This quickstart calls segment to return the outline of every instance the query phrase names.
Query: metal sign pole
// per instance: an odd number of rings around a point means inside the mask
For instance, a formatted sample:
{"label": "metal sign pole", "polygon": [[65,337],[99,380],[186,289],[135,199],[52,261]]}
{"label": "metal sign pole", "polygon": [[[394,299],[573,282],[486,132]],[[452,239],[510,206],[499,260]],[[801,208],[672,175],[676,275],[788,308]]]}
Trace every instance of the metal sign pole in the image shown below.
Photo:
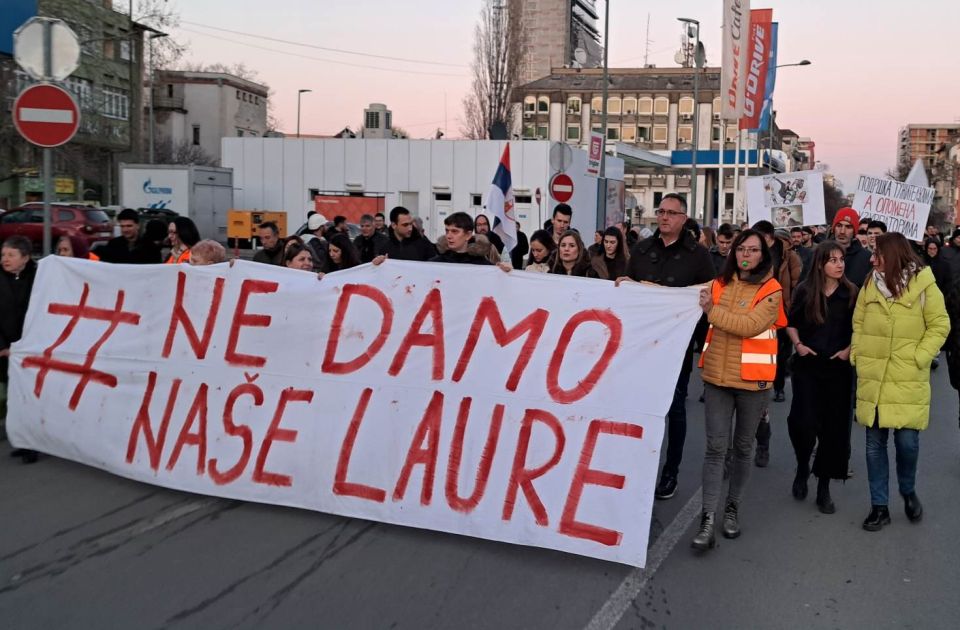
{"label": "metal sign pole", "polygon": [[[52,252],[51,233],[52,224],[51,217],[51,202],[53,194],[52,165],[52,158],[51,149],[44,147],[43,152],[43,173],[44,183],[43,206],[43,249],[41,255],[45,256]],[[44,80],[48,80],[53,73],[52,66],[52,22],[45,22],[43,32]]]}

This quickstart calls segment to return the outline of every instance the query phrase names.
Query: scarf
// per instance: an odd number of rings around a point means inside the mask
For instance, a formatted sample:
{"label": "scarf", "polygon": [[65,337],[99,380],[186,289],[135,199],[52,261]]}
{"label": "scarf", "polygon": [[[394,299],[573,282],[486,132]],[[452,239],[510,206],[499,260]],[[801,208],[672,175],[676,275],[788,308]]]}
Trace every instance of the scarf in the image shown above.
{"label": "scarf", "polygon": [[[874,268],[873,273],[873,278],[879,291],[888,301],[895,299],[891,290],[887,284],[884,273]],[[902,271],[903,286],[905,289],[911,278],[916,274],[918,270],[916,265],[912,263]]]}

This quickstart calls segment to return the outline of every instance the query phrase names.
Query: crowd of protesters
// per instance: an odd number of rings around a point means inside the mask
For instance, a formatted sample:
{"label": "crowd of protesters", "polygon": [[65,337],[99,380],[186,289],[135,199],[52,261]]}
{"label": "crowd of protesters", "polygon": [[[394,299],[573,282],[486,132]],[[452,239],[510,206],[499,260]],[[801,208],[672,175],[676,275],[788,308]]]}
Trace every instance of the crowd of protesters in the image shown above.
{"label": "crowd of protesters", "polygon": [[[686,399],[696,354],[702,371],[706,443],[702,471],[702,516],[692,547],[705,551],[715,546],[717,528],[727,539],[740,536],[741,505],[752,468],[768,466],[770,438],[769,404],[785,402],[786,377],[791,377],[792,391],[787,426],[796,461],[791,495],[805,501],[810,475],[817,477],[816,506],[825,515],[838,510],[830,494],[830,481],[848,479],[852,419],[864,426],[870,510],[862,528],[875,532],[890,522],[887,441],[893,430],[898,488],[908,520],[919,521],[924,511],[915,489],[920,432],[928,426],[930,407],[930,371],[945,348],[951,385],[960,391],[960,228],[944,241],[932,226],[922,243],[912,243],[877,220],[861,220],[852,208],[839,209],[830,225],[776,229],[768,220],[749,225],[700,226],[689,216],[685,196],[667,193],[656,208],[656,231],[620,224],[596,231],[589,247],[572,224],[573,208],[559,203],[548,222],[528,237],[520,231],[510,252],[487,216],[455,212],[444,219],[444,235],[432,243],[406,207],[360,217],[360,234],[351,239],[346,218],[310,213],[302,234],[283,237],[276,223],[261,223],[256,230],[260,246],[252,261],[325,275],[369,263],[379,265],[394,260],[500,266],[505,271],[559,274],[623,283],[650,283],[670,287],[699,286],[703,318],[687,347],[666,419],[665,456],[654,493],[660,501],[675,496],[687,429]],[[91,252],[81,240],[65,235],[56,240],[54,254],[113,263],[206,265],[226,262],[227,253],[222,244],[202,238],[192,220],[180,216],[165,225],[155,220],[141,227],[139,213],[126,209],[117,215],[120,235]],[[21,335],[36,269],[29,240],[15,235],[3,242],[0,283],[0,393],[4,401],[10,347]],[[37,460],[35,451],[13,451],[28,464]],[[723,479],[730,481],[724,497]]]}

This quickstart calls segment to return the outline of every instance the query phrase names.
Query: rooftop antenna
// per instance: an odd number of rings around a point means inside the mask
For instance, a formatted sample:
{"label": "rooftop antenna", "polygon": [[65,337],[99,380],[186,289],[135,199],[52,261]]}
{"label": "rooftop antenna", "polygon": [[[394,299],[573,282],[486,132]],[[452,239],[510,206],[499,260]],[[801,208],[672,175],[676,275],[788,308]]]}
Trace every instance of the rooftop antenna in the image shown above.
{"label": "rooftop antenna", "polygon": [[646,28],[646,38],[644,59],[643,63],[644,67],[648,67],[648,61],[649,57],[651,40],[650,39],[650,13],[648,12]]}

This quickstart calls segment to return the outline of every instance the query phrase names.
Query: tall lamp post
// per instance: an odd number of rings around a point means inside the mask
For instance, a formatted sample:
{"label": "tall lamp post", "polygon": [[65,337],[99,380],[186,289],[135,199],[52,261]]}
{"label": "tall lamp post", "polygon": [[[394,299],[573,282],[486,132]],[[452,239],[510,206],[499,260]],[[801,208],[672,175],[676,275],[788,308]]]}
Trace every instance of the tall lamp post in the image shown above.
{"label": "tall lamp post", "polygon": [[154,153],[155,143],[154,97],[155,95],[154,79],[155,81],[153,64],[154,60],[153,49],[153,41],[159,38],[168,37],[167,33],[156,32],[149,35],[149,44],[150,60],[149,64],[150,78],[150,95],[149,118],[149,163],[153,165],[155,157]]}
{"label": "tall lamp post", "polygon": [[303,93],[309,93],[313,91],[310,89],[298,89],[297,120],[297,138],[301,137],[300,136],[300,124],[301,102],[301,97]]}
{"label": "tall lamp post", "polygon": [[698,211],[697,186],[697,163],[699,139],[699,90],[700,72],[705,62],[705,53],[699,38],[699,20],[687,18],[678,18],[678,20],[685,24],[687,29],[686,36],[695,38],[694,59],[695,66],[694,73],[694,104],[693,145],[691,165],[691,200],[695,218]]}
{"label": "tall lamp post", "polygon": [[[768,173],[772,173],[772,152],[774,144],[774,130],[776,113],[772,108],[772,104],[769,118],[768,133]],[[778,69],[786,67],[805,66],[811,65],[811,61],[805,59],[795,63],[782,64],[774,67]],[[758,150],[761,148],[758,145]]]}

